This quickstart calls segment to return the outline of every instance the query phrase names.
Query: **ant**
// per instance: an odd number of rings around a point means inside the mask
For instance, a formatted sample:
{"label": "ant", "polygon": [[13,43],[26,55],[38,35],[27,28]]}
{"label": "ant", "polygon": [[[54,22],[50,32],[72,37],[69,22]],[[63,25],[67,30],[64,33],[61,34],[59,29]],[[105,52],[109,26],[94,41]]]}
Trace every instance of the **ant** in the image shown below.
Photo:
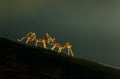
{"label": "ant", "polygon": [[26,44],[30,41],[32,41],[36,40],[36,33],[34,32],[30,32],[28,33],[23,37],[20,39],[18,39],[18,41],[22,41],[22,40],[26,39],[25,45]]}
{"label": "ant", "polygon": [[38,42],[41,42],[42,43],[44,48],[47,48],[46,43],[49,43],[54,41],[54,37],[53,39],[47,32],[46,34],[46,38],[36,38],[35,42],[36,41],[35,47],[36,45],[37,47]]}
{"label": "ant", "polygon": [[74,56],[73,52],[72,51],[72,45],[68,43],[67,43],[63,46],[58,43],[55,41],[50,44],[54,46],[50,49],[53,50],[56,48],[58,48],[58,53],[61,53],[62,49],[68,49],[68,55]]}
{"label": "ant", "polygon": [[20,41],[24,41],[22,40],[26,39],[25,45],[26,44],[30,41],[35,41],[36,43],[35,42],[35,47],[37,47],[38,42],[41,42],[42,43],[44,48],[47,48],[46,43],[51,43],[49,42],[54,41],[53,37],[52,40],[48,33],[46,33],[47,38],[36,38],[36,33],[34,32],[30,32],[28,33],[23,37],[20,39],[17,40]]}
{"label": "ant", "polygon": [[30,41],[35,41],[35,47],[37,47],[38,43],[41,42],[42,43],[44,48],[48,48],[47,47],[46,43],[47,44],[54,46],[50,49],[53,50],[55,50],[53,49],[58,48],[58,53],[61,53],[62,49],[67,49],[68,51],[68,55],[74,56],[73,52],[72,51],[72,45],[68,43],[67,43],[63,46],[59,44],[59,43],[55,41],[55,38],[52,38],[47,32],[46,34],[46,38],[36,38],[36,33],[34,32],[30,32],[25,35],[25,36],[20,39],[17,40],[20,41],[24,41],[22,40],[26,39],[25,45],[26,44]]}

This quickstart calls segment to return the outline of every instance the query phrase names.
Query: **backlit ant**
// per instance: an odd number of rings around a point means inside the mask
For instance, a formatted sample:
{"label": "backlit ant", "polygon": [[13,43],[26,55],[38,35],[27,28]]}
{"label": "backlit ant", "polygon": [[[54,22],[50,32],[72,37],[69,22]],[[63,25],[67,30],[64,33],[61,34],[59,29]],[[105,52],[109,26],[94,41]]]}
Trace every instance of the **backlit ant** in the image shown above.
{"label": "backlit ant", "polygon": [[28,33],[23,37],[20,39],[17,40],[20,41],[24,41],[22,40],[26,39],[25,45],[26,44],[30,41],[35,41],[35,48],[37,46],[39,42],[42,43],[44,48],[47,48],[47,45],[46,44],[52,45],[52,46],[51,50],[55,50],[53,49],[58,48],[58,53],[61,53],[62,49],[67,49],[68,51],[68,55],[74,56],[73,52],[72,51],[72,45],[68,43],[67,43],[63,46],[57,42],[56,43],[55,38],[52,38],[47,32],[46,34],[46,38],[38,38],[36,37],[36,33],[34,32],[30,32]]}

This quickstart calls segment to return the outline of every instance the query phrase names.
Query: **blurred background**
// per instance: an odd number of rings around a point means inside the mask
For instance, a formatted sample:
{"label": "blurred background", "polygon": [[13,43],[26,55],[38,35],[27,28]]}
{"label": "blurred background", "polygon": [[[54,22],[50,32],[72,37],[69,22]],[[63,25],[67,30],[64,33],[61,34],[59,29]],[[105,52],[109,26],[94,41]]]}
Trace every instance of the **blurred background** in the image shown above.
{"label": "blurred background", "polygon": [[[103,63],[117,67],[120,67],[120,0],[1,0],[0,3],[0,37],[3,37],[11,39],[17,41],[18,38],[20,38],[29,32],[36,32],[37,36],[40,37],[45,37],[45,33],[49,33],[52,36],[56,38],[56,41],[63,45],[68,42],[73,45],[73,51],[76,56],[76,57],[83,58],[85,59]],[[67,53],[67,50],[64,50],[64,53]]]}

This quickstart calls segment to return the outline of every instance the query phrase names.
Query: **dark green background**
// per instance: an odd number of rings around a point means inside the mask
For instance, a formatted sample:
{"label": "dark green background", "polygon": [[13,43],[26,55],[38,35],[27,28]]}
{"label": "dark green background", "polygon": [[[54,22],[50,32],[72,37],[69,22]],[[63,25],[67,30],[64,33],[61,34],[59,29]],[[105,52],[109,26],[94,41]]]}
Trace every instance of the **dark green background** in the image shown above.
{"label": "dark green background", "polygon": [[[30,31],[35,32],[36,32],[38,37],[45,37],[45,33],[48,32],[51,36],[56,37],[56,40],[63,45],[67,42],[71,43],[73,46],[73,50],[76,56],[81,58],[88,59],[99,62],[107,64],[114,66],[120,66],[120,0],[1,0],[0,3],[0,36],[2,37],[6,37],[16,41],[19,37],[20,38]],[[68,50],[64,50],[65,54]]]}

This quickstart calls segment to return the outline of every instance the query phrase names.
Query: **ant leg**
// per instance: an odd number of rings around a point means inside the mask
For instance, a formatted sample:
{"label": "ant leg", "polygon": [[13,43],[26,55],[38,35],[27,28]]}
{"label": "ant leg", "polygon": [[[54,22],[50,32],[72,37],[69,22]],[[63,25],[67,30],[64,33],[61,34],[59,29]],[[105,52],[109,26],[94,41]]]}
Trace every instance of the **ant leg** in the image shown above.
{"label": "ant leg", "polygon": [[34,40],[36,40],[36,33],[32,33],[31,37],[34,37]]}
{"label": "ant leg", "polygon": [[37,43],[36,41],[35,47],[37,47]]}
{"label": "ant leg", "polygon": [[62,49],[63,48],[59,48],[58,51],[58,53],[61,53]]}
{"label": "ant leg", "polygon": [[37,47],[38,41],[39,40],[36,40],[35,47]]}
{"label": "ant leg", "polygon": [[30,41],[28,40],[24,43],[26,44]]}
{"label": "ant leg", "polygon": [[54,46],[50,49],[53,50],[57,47],[55,46]]}
{"label": "ant leg", "polygon": [[71,48],[69,49],[72,56],[74,56],[74,55]]}
{"label": "ant leg", "polygon": [[25,39],[25,37],[30,35],[34,33],[30,32],[26,34],[23,38],[17,40],[20,41],[21,41]]}
{"label": "ant leg", "polygon": [[47,38],[48,38],[52,40],[52,38],[47,32],[46,34]]}
{"label": "ant leg", "polygon": [[68,47],[68,55],[70,55],[70,51]]}
{"label": "ant leg", "polygon": [[17,40],[20,41],[21,41],[25,39],[25,37],[22,38]]}
{"label": "ant leg", "polygon": [[43,47],[46,48],[47,48],[46,44],[47,43],[43,42]]}
{"label": "ant leg", "polygon": [[54,42],[55,40],[55,38],[52,38],[47,32],[46,35],[47,39],[48,37],[49,43],[51,42]]}
{"label": "ant leg", "polygon": [[28,36],[33,34],[33,32],[30,32],[25,35],[26,36]]}

